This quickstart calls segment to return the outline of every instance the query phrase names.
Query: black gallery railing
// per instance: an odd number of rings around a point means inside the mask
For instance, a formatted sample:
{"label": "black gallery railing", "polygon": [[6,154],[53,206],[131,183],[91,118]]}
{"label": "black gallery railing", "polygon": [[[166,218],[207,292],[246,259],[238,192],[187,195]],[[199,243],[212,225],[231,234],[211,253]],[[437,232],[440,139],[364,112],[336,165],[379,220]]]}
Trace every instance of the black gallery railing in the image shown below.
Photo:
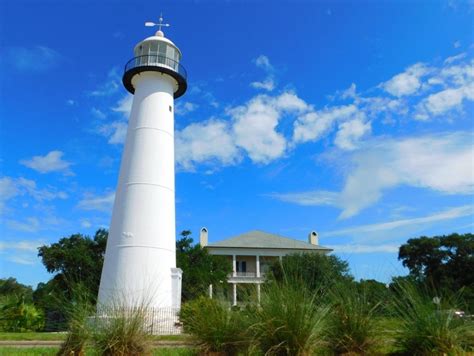
{"label": "black gallery railing", "polygon": [[141,55],[133,58],[126,63],[124,71],[126,72],[134,68],[143,67],[160,67],[170,69],[176,72],[182,76],[187,81],[187,73],[184,67],[177,61],[171,58],[165,56],[159,55]]}

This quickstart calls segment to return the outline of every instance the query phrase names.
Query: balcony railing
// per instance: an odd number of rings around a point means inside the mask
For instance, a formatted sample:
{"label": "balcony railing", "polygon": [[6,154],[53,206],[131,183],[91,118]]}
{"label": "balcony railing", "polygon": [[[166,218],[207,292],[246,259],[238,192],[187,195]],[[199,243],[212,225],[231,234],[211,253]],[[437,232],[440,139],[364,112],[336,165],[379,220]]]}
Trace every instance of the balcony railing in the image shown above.
{"label": "balcony railing", "polygon": [[184,67],[177,61],[171,58],[161,55],[141,55],[133,58],[126,63],[124,72],[126,73],[132,69],[142,67],[159,67],[172,70],[181,76],[186,82],[187,78],[187,73]]}
{"label": "balcony railing", "polygon": [[257,277],[257,276],[256,272],[236,272],[234,273],[236,274],[232,273],[227,277],[230,278],[234,277],[241,278],[261,278],[265,277],[265,273],[263,272],[260,273],[260,277]]}

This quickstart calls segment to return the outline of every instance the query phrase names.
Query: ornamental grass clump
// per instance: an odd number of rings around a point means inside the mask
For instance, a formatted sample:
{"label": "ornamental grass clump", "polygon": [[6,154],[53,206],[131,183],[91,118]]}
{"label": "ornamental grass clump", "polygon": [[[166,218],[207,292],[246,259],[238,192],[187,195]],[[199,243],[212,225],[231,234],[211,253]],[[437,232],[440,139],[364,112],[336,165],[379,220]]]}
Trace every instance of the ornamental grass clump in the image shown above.
{"label": "ornamental grass clump", "polygon": [[180,314],[180,319],[183,324],[184,332],[188,333],[197,339],[201,350],[206,354],[215,353],[226,355],[234,355],[247,348],[247,337],[245,333],[247,328],[245,314],[237,310],[232,310],[228,304],[219,300],[202,297],[198,298],[183,305]]}
{"label": "ornamental grass clump", "polygon": [[328,308],[318,304],[315,293],[311,292],[300,283],[287,281],[280,283],[273,281],[262,286],[260,306],[256,308],[250,317],[252,321],[249,331],[252,338],[251,354],[260,353],[267,355],[289,355],[294,356],[313,355],[325,345],[324,332]]}
{"label": "ornamental grass clump", "polygon": [[330,293],[330,310],[326,332],[328,340],[328,348],[336,354],[348,354],[367,355],[376,353],[377,348],[381,343],[382,338],[380,334],[379,325],[375,316],[381,304],[370,304],[366,298],[366,294],[364,290],[359,290],[348,284],[333,286]]}
{"label": "ornamental grass clump", "polygon": [[399,283],[396,288],[396,297],[393,301],[393,306],[396,314],[400,321],[399,326],[394,330],[395,338],[395,346],[399,355],[462,355],[474,351],[474,324],[472,320],[460,318],[456,316],[458,296],[442,296],[434,291],[419,287],[411,283]]}
{"label": "ornamental grass clump", "polygon": [[94,330],[92,337],[95,349],[100,355],[109,356],[139,356],[152,354],[152,336],[147,325],[146,318],[148,312],[148,308],[144,306],[137,306],[132,308],[118,307],[107,308],[101,316],[97,316],[94,322]]}

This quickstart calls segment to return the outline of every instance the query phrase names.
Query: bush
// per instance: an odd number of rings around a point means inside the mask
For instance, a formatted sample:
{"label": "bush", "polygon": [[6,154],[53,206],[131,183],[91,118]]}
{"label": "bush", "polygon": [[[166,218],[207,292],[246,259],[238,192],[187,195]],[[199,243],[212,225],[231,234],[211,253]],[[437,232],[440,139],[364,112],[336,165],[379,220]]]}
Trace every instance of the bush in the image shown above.
{"label": "bush", "polygon": [[90,301],[89,291],[81,286],[77,286],[74,291],[76,296],[74,300],[64,306],[65,313],[68,319],[68,333],[66,338],[57,354],[59,356],[84,355],[86,343],[90,340],[93,331],[89,322],[87,321],[95,314],[95,308]]}
{"label": "bush", "polygon": [[12,295],[3,299],[0,305],[0,331],[14,332],[37,331],[42,329],[44,325],[44,314],[32,304],[25,302],[24,296],[18,296]]}
{"label": "bush", "polygon": [[365,290],[361,289],[357,290],[354,285],[343,284],[333,287],[330,294],[331,308],[327,332],[329,348],[337,354],[349,353],[360,354],[372,354],[381,340],[375,315],[380,304],[373,304],[369,303]]}
{"label": "bush", "polygon": [[222,352],[228,355],[236,354],[239,350],[243,350],[246,346],[246,335],[244,334],[247,328],[245,321],[245,315],[238,311],[231,310],[229,306],[222,302],[215,299],[211,299],[204,297],[199,298],[183,305],[180,314],[180,319],[183,324],[184,331],[192,335],[198,339],[200,348],[205,352]]}
{"label": "bush", "polygon": [[109,356],[117,356],[122,355],[133,356],[152,355],[152,336],[148,330],[146,322],[147,308],[142,306],[138,306],[133,308],[128,308],[116,307],[108,309],[104,316],[97,316],[94,321],[92,339],[96,350],[100,355]]}
{"label": "bush", "polygon": [[250,316],[252,323],[248,332],[253,333],[252,352],[261,352],[267,355],[312,355],[325,344],[323,332],[326,325],[326,319],[328,308],[318,304],[315,295],[300,284],[292,282],[277,283],[273,282],[262,285],[261,303]]}
{"label": "bush", "polygon": [[457,296],[452,297],[444,296],[438,297],[436,291],[418,288],[410,283],[401,283],[396,286],[397,298],[394,298],[393,306],[396,314],[400,320],[399,327],[395,330],[395,345],[400,355],[457,355],[473,349],[474,343],[474,322],[455,317],[454,313],[457,308]]}

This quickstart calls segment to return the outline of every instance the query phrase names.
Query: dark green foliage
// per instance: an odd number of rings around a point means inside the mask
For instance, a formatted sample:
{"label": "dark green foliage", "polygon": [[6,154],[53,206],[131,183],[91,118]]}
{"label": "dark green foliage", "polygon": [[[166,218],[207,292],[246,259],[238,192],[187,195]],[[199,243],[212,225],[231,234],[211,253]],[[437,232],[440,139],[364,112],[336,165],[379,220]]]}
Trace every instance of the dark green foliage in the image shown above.
{"label": "dark green foliage", "polygon": [[227,281],[227,276],[231,271],[231,266],[224,256],[219,256],[211,255],[198,244],[193,245],[193,239],[190,237],[191,231],[183,231],[181,234],[182,237],[176,242],[176,252],[177,266],[183,270],[182,283],[182,299],[184,302],[198,297],[207,293],[210,283],[217,287],[222,281]]}
{"label": "dark green foliage", "polygon": [[406,244],[400,247],[398,259],[402,261],[403,265],[410,270],[410,274],[415,280],[435,286],[438,289],[456,291],[463,289],[463,298],[470,306],[470,310],[474,313],[474,273],[466,273],[474,270],[474,234],[469,233],[461,235],[455,233],[441,236],[427,237],[423,236],[419,238],[409,239]]}
{"label": "dark green foliage", "polygon": [[458,306],[457,303],[458,299],[454,296],[445,296],[433,289],[423,289],[411,283],[400,283],[395,287],[398,291],[398,297],[393,299],[393,305],[395,314],[400,321],[395,331],[395,344],[399,355],[461,355],[468,351],[474,351],[474,324],[472,320],[455,317],[454,313]]}
{"label": "dark green foliage", "polygon": [[9,278],[5,279],[0,279],[0,300],[4,297],[17,296],[22,296],[27,303],[31,303],[33,300],[33,290],[31,286],[27,286],[17,282],[16,278]]}
{"label": "dark green foliage", "polygon": [[197,299],[184,304],[180,313],[180,319],[183,324],[185,332],[191,334],[198,340],[200,348],[205,352],[222,352],[226,355],[234,355],[240,350],[245,349],[247,337],[245,333],[247,329],[246,315],[237,310],[231,310],[230,306],[217,300],[204,297],[199,297]]}
{"label": "dark green foliage", "polygon": [[[352,284],[346,284],[334,285],[330,292],[330,312],[328,326],[326,330],[327,334],[329,347],[331,351],[337,354],[352,354],[363,355],[374,354],[382,339],[376,318],[377,311],[380,307],[380,302],[377,301],[378,291],[369,290],[374,287],[374,283]],[[370,297],[373,301],[368,301]]]}
{"label": "dark green foliage", "polygon": [[273,279],[279,282],[287,280],[300,283],[312,291],[321,291],[331,286],[336,283],[350,282],[354,279],[349,273],[349,267],[347,262],[340,259],[336,256],[316,253],[303,253],[284,256],[281,262],[277,261],[271,265],[270,270],[269,279]]}
{"label": "dark green foliage", "polygon": [[97,296],[108,233],[105,229],[99,229],[95,234],[93,238],[80,234],[76,234],[60,239],[59,242],[47,246],[43,246],[39,248],[38,256],[42,258],[42,261],[48,272],[57,274],[54,277],[56,282],[54,287],[60,289],[70,297],[72,294],[72,286],[79,283],[88,288],[91,296]]}
{"label": "dark green foliage", "polygon": [[44,314],[31,303],[25,303],[25,298],[22,296],[12,295],[7,298],[4,298],[0,305],[0,330],[3,331],[14,332],[37,331],[43,328],[44,324]]}

